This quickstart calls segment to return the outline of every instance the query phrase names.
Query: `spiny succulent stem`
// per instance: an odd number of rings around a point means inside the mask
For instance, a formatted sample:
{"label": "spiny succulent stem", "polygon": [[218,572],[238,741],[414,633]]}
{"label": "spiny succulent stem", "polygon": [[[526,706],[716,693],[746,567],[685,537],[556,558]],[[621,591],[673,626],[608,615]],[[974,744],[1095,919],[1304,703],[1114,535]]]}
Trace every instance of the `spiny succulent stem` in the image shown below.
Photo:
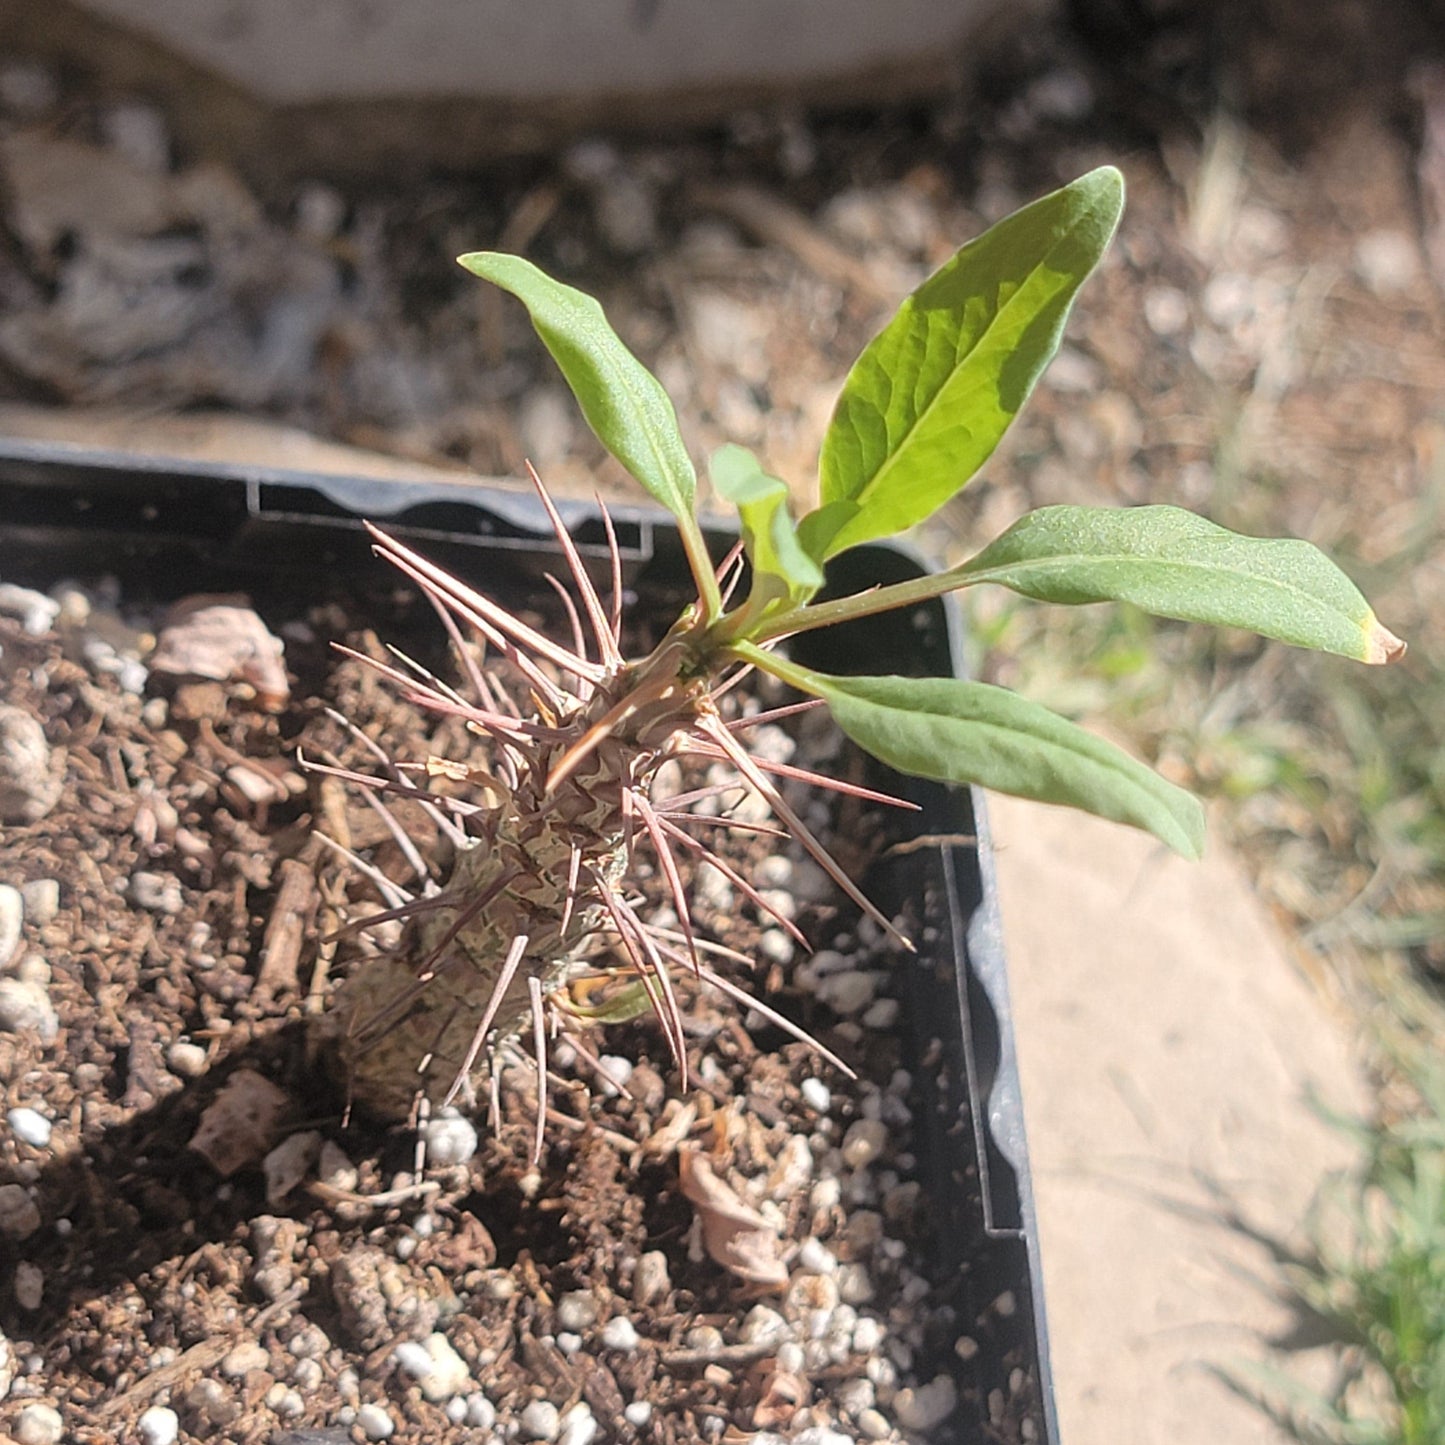
{"label": "spiny succulent stem", "polygon": [[[443,1107],[450,1106],[466,1084],[472,1073],[507,990],[525,952],[529,940],[526,935],[519,935],[511,944],[490,997],[473,1035],[464,1059],[443,1100]],[[494,1074],[493,1085],[495,1090],[497,1080]],[[497,1106],[494,1100],[494,1112]]]}

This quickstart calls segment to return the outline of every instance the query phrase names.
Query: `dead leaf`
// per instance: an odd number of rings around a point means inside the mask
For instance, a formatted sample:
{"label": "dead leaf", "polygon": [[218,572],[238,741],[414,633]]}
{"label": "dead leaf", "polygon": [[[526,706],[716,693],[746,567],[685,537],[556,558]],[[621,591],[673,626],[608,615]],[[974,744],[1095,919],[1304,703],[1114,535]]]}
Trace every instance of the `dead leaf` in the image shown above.
{"label": "dead leaf", "polygon": [[284,1091],[256,1071],[243,1068],[235,1073],[203,1114],[188,1148],[208,1161],[222,1178],[228,1178],[243,1168],[262,1159],[276,1142],[290,1100]]}
{"label": "dead leaf", "polygon": [[762,1396],[753,1410],[752,1423],[755,1429],[773,1429],[786,1426],[809,1398],[809,1384],[800,1376],[783,1370],[774,1370],[767,1377]]}
{"label": "dead leaf", "polygon": [[744,1201],[714,1173],[704,1154],[696,1148],[679,1149],[679,1165],[682,1191],[694,1207],[701,1228],[704,1247],[713,1260],[748,1283],[772,1289],[781,1288],[788,1283],[788,1272],[780,1257],[778,1229]]}

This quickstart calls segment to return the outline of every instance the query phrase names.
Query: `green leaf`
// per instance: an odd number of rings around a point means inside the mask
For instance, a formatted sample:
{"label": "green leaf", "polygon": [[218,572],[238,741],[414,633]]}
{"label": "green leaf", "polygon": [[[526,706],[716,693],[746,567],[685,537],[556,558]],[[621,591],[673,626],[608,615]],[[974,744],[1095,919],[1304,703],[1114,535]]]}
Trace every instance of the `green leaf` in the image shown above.
{"label": "green leaf", "polygon": [[662,386],[617,337],[595,298],[555,280],[521,257],[492,252],[474,252],[459,257],[460,265],[518,298],[527,308],[535,329],[563,373],[595,435],[649,493],[679,519],[693,518],[696,475],[679,430],[674,408]]}
{"label": "green leaf", "polygon": [[1122,211],[1124,182],[1118,170],[1103,166],[1001,221],[961,250],[905,301],[898,313],[864,351],[848,376],[824,441],[820,461],[821,507],[799,525],[804,544],[819,562],[860,543],[888,536],[922,521],[964,486],[993,451],[1056,350],[1076,292],[1106,250]]}
{"label": "green leaf", "polygon": [[711,458],[709,475],[719,493],[738,508],[746,551],[755,576],[750,601],[763,606],[776,599],[785,599],[794,605],[803,605],[824,583],[822,570],[800,545],[788,505],[788,488],[784,482],[765,473],[756,457],[745,448],[731,443],[718,449]]}
{"label": "green leaf", "polygon": [[824,698],[841,729],[860,746],[901,772],[942,782],[971,783],[1029,799],[1075,807],[1105,818],[1145,829],[1185,857],[1199,858],[1204,842],[1204,815],[1199,801],[1114,746],[1040,706],[1000,687],[948,678],[828,677],[761,653],[759,663],[802,690]]}
{"label": "green leaf", "polygon": [[1041,602],[1073,604],[1126,600],[1155,615],[1250,630],[1289,643],[1373,663],[1385,663],[1402,654],[1405,646],[1379,623],[1365,599],[1340,569],[1308,542],[1289,539],[1263,539],[1241,536],[1183,509],[1158,505],[1124,509],[1056,506],[1026,514],[972,560],[936,579],[951,586],[993,581]]}

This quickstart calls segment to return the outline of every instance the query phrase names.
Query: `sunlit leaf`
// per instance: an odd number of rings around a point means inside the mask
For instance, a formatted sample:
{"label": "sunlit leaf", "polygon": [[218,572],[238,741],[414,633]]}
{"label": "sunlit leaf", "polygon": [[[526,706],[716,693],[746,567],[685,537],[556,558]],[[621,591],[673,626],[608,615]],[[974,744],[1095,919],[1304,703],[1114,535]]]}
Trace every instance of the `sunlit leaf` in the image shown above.
{"label": "sunlit leaf", "polygon": [[695,472],[679,431],[674,408],[662,386],[615,334],[596,299],[553,279],[523,258],[496,252],[474,252],[459,257],[460,265],[517,297],[527,308],[536,331],[564,374],[590,426],[604,445],[648,492],[679,519],[692,519],[695,494]]}
{"label": "sunlit leaf", "polygon": [[1025,515],[974,559],[936,579],[953,586],[991,580],[1038,601],[1072,604],[1124,600],[1156,615],[1248,630],[1290,643],[1373,663],[1387,662],[1402,654],[1405,646],[1379,623],[1361,593],[1335,564],[1306,541],[1244,537],[1184,510],[1165,505],[1128,509],[1054,506]]}
{"label": "sunlit leaf", "polygon": [[823,444],[820,466],[821,507],[799,524],[805,547],[820,561],[858,543],[889,536],[923,520],[963,487],[992,452],[1055,352],[1076,292],[1106,250],[1123,208],[1123,180],[1117,169],[1103,166],[1001,221],[961,250],[905,301],[896,316],[868,346],[848,376]]}
{"label": "sunlit leaf", "polygon": [[1198,858],[1204,841],[1204,816],[1200,802],[1118,748],[1040,706],[1000,687],[948,678],[844,677],[824,675],[769,657],[758,663],[801,689],[825,699],[840,728],[861,747],[903,773],[944,782],[976,784],[1019,797],[1078,808],[1104,818],[1143,828],[1184,856]]}
{"label": "sunlit leaf", "polygon": [[709,475],[717,491],[738,508],[747,555],[754,574],[752,599],[761,605],[778,597],[800,606],[824,583],[821,567],[801,548],[788,505],[789,495],[786,483],[765,473],[757,459],[745,447],[729,444],[717,449],[710,462]]}

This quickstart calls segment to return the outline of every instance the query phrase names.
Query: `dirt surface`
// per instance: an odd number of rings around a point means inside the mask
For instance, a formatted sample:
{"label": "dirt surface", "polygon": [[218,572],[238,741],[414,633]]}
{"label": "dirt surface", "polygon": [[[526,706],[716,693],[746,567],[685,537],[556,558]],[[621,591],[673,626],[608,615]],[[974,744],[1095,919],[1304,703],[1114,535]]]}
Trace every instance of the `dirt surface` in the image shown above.
{"label": "dirt surface", "polygon": [[[759,962],[737,982],[842,1053],[859,1072],[853,1083],[762,1017],[678,979],[694,1085],[680,1094],[658,1026],[636,1022],[553,1042],[548,1145],[531,1164],[535,1077],[522,1065],[503,1073],[497,1135],[481,1140],[462,1118],[433,1121],[419,1174],[415,1133],[346,1119],[345,1087],[320,1067],[308,1042],[333,986],[375,949],[365,936],[325,943],[340,923],[385,904],[368,875],[321,846],[318,825],[385,874],[407,870],[395,838],[363,800],[297,765],[298,754],[370,772],[376,744],[395,757],[473,755],[458,722],[428,723],[361,664],[329,655],[327,635],[385,660],[368,615],[423,665],[443,667],[436,628],[416,630],[417,596],[346,597],[298,611],[273,594],[265,612],[287,647],[279,683],[266,633],[207,630],[183,645],[173,610],[68,589],[52,629],[1,621],[6,701],[42,721],[63,786],[42,819],[5,829],[0,874],[29,900],[29,919],[9,964],[0,1063],[10,1124],[3,1146],[8,1283],[0,1310],[13,1378],[0,1422],[25,1440],[56,1411],[67,1439],[96,1442],[179,1429],[183,1439],[479,1439],[691,1441],[702,1439],[969,1439],[976,1417],[1017,1441],[1040,1429],[1025,1299],[993,1294],[977,1190],[931,1201],[928,1111],[952,1126],[960,1100],[936,1085],[961,1067],[925,1015],[901,1024],[897,954],[880,931],[839,901],[821,872],[768,837],[713,827],[724,855],[825,950],[807,965],[786,932],[723,877],[685,876],[696,926]],[[861,876],[890,832],[868,806],[844,797],[827,828],[842,860]],[[756,1212],[750,1253],[722,1270],[707,1231],[739,1207]],[[845,779],[858,771],[833,733],[794,718],[814,762]],[[785,761],[798,743],[772,724],[754,730],[758,755]],[[222,1145],[202,1139],[238,1089],[247,1100]],[[678,1176],[683,1156],[710,1161],[717,1184]],[[441,852],[422,819],[404,817],[426,858]],[[654,914],[668,902],[662,878],[639,870]],[[329,708],[354,720],[371,743],[347,734]],[[160,632],[139,674],[123,667]],[[927,1082],[902,1064],[929,1058]],[[734,693],[728,711],[759,706]]]}

